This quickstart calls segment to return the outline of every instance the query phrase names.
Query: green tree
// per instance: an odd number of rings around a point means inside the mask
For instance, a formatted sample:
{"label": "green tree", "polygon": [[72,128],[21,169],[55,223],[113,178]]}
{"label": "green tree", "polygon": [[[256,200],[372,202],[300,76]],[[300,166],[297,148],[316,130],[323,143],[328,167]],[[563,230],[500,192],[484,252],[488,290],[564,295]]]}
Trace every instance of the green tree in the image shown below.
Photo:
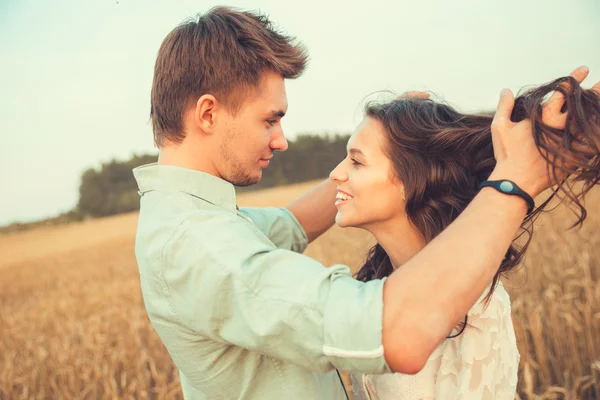
{"label": "green tree", "polygon": [[[78,205],[73,215],[79,217],[99,217],[132,211],[139,209],[139,197],[137,193],[137,185],[131,170],[140,165],[156,162],[158,156],[150,154],[138,155],[134,154],[129,160],[123,161],[112,160],[101,164],[99,169],[90,168],[82,174],[79,192],[79,200]],[[289,142],[289,149],[283,154],[276,153],[269,167],[263,171],[263,177],[258,184],[243,188],[235,188],[239,192],[248,191],[327,177],[330,171],[345,157],[346,145],[349,135],[330,135],[304,134]]]}
{"label": "green tree", "polygon": [[103,163],[98,170],[92,168],[85,171],[82,176],[79,191],[79,199],[77,210],[83,217],[99,217],[132,211],[139,209],[139,197],[137,193],[137,185],[132,173],[134,167],[156,161],[157,155],[134,155],[131,159],[124,162],[113,160],[107,163]]}

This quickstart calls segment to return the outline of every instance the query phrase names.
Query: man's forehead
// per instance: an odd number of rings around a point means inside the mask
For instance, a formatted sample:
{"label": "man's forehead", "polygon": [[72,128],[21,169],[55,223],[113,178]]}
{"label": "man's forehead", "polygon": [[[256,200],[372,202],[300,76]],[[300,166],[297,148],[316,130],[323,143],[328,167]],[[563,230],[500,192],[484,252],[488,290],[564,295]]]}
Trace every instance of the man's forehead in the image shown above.
{"label": "man's forehead", "polygon": [[271,114],[274,116],[283,117],[279,114],[285,114],[288,109],[288,104],[287,99],[285,95],[282,97],[261,97],[257,100],[260,105],[261,109],[267,114]]}
{"label": "man's forehead", "polygon": [[255,92],[255,95],[253,99],[254,103],[259,103],[264,112],[269,113],[273,111],[279,112],[280,111],[286,112],[288,108],[287,93],[286,95],[285,86],[268,85],[263,87],[259,86]]}

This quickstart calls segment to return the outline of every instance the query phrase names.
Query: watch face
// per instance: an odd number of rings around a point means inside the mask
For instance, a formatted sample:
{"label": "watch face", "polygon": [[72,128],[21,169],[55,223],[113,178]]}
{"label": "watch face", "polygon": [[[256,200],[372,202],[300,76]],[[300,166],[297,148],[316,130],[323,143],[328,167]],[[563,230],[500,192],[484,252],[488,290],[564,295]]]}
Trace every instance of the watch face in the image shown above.
{"label": "watch face", "polygon": [[514,185],[510,182],[506,181],[502,181],[499,186],[502,191],[506,192],[510,192],[514,189]]}

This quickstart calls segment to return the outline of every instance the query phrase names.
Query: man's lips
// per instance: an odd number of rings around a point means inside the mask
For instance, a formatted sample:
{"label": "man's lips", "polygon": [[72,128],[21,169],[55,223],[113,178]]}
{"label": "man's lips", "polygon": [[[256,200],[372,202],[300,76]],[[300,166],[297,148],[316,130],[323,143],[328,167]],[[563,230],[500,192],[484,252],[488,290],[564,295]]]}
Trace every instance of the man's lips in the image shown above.
{"label": "man's lips", "polygon": [[271,157],[265,158],[261,158],[259,161],[260,165],[264,167],[268,166],[270,164],[270,160],[274,157],[272,155]]}

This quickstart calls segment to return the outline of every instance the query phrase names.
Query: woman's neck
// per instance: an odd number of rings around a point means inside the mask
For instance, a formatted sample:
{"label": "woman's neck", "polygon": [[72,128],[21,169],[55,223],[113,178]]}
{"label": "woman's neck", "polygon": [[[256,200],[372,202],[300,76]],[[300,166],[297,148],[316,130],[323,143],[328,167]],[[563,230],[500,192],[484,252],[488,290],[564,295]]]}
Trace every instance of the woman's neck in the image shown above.
{"label": "woman's neck", "polygon": [[422,249],[425,245],[422,235],[405,219],[400,221],[396,220],[391,220],[370,229],[369,230],[387,253],[393,266],[394,270],[406,262]]}

